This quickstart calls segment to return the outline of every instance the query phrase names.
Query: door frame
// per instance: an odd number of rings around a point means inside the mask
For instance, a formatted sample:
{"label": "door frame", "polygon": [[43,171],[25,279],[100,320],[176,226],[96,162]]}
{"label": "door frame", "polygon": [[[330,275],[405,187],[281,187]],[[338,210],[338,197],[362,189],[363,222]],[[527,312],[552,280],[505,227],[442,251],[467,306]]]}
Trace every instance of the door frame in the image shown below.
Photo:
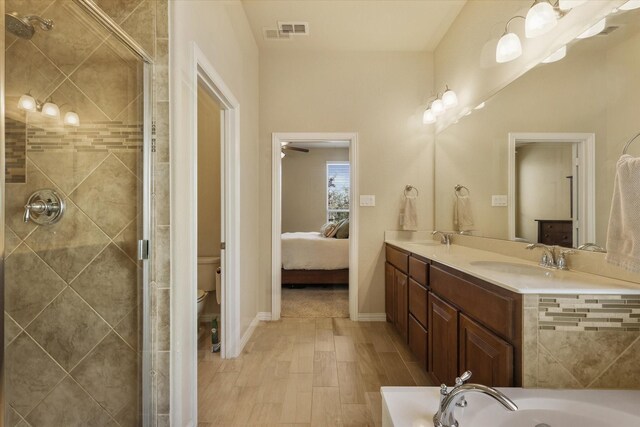
{"label": "door frame", "polygon": [[234,358],[240,353],[240,295],[239,290],[240,276],[240,221],[234,214],[240,211],[240,158],[239,154],[240,138],[240,104],[222,78],[195,42],[191,42],[189,70],[181,79],[181,88],[186,88],[180,96],[182,108],[188,109],[189,122],[180,127],[189,136],[171,146],[171,260],[172,304],[171,327],[171,407],[177,409],[175,416],[179,416],[180,408],[187,408],[193,420],[197,419],[197,211],[197,148],[198,142],[197,123],[198,82],[203,83],[221,106],[222,149],[221,156],[222,238],[225,244],[220,256],[222,269],[221,284],[221,358]]}
{"label": "door frame", "polygon": [[282,142],[313,142],[333,140],[349,141],[350,181],[350,202],[349,261],[349,306],[350,320],[358,321],[358,245],[359,211],[356,198],[359,193],[358,164],[358,136],[357,132],[313,133],[306,132],[304,133],[272,133],[272,236],[271,240],[272,258],[271,276],[272,294],[271,320],[279,320],[281,313],[281,275],[282,255],[281,251],[282,191],[282,163],[281,152]]}
{"label": "door frame", "polygon": [[576,236],[578,245],[590,242],[595,242],[595,211],[595,133],[551,133],[508,133],[508,228],[510,240],[515,240],[516,236],[515,202],[516,170],[516,148],[518,143],[533,143],[538,142],[551,143],[576,144],[578,156],[578,178],[577,195],[578,230],[576,234],[574,222],[574,242]]}

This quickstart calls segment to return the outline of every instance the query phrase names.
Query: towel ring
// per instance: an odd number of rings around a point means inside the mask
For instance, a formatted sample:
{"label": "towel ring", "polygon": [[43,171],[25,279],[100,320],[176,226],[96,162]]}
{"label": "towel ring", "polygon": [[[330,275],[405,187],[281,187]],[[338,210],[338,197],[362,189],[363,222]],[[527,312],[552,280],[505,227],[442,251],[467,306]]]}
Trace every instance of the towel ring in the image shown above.
{"label": "towel ring", "polygon": [[623,155],[627,154],[627,151],[632,142],[639,137],[640,137],[640,132],[637,134],[626,143],[623,149],[622,155],[623,153]]}
{"label": "towel ring", "polygon": [[[469,196],[470,194],[470,192],[468,188],[464,186],[460,185],[457,185],[454,187],[456,196]],[[462,190],[466,190],[466,194],[462,194]]]}
{"label": "towel ring", "polygon": [[411,192],[411,191],[415,190],[416,197],[420,196],[419,195],[419,192],[417,188],[411,185],[406,185],[404,191],[404,196],[407,197],[408,197]]}

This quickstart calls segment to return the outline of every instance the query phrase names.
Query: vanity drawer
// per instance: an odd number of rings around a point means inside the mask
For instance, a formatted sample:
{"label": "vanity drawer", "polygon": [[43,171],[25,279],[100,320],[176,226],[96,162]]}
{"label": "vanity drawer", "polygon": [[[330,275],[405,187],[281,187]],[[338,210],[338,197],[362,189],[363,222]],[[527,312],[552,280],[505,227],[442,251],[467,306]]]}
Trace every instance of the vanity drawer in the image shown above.
{"label": "vanity drawer", "polygon": [[432,292],[453,303],[462,311],[508,340],[513,340],[516,334],[515,323],[517,305],[514,294],[506,290],[502,292],[494,291],[495,286],[490,284],[483,284],[479,279],[476,284],[448,272],[439,267],[432,265],[430,269],[430,283]]}
{"label": "vanity drawer", "polygon": [[388,262],[403,272],[408,273],[409,254],[387,244],[386,247],[386,261]]}
{"label": "vanity drawer", "polygon": [[429,268],[427,263],[413,256],[409,256],[409,273],[410,277],[414,279],[418,283],[426,288],[428,285],[428,268]]}
{"label": "vanity drawer", "polygon": [[409,311],[423,327],[427,328],[427,289],[411,278],[409,281]]}

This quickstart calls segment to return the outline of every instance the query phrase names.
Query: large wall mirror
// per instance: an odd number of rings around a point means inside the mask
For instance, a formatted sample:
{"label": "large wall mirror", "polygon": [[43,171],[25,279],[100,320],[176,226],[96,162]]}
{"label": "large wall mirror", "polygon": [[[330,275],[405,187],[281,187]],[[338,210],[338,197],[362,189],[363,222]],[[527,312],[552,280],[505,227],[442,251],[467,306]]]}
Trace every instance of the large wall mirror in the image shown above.
{"label": "large wall mirror", "polygon": [[[613,188],[616,163],[621,156],[624,144],[640,131],[640,8],[632,11],[615,13],[607,17],[607,27],[600,35],[571,42],[565,59],[552,63],[540,64],[506,87],[486,102],[484,108],[476,110],[436,135],[436,230],[454,230],[454,206],[456,202],[456,184],[468,188],[473,217],[470,234],[477,236],[554,244],[576,248],[589,242],[605,248],[608,221]],[[628,149],[629,154],[640,157],[640,137]]]}

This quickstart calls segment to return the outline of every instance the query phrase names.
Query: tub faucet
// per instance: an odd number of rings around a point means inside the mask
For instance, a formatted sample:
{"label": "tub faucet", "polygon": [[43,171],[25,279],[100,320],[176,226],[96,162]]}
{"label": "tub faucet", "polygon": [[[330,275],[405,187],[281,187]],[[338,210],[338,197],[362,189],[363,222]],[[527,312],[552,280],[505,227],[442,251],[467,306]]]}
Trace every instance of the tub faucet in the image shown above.
{"label": "tub faucet", "polygon": [[432,233],[433,236],[440,235],[440,240],[442,244],[450,245],[451,243],[451,239],[452,235],[453,234],[435,230]]}
{"label": "tub faucet", "polygon": [[466,371],[459,377],[455,379],[456,385],[449,391],[445,384],[441,384],[440,395],[440,402],[438,412],[433,416],[434,427],[458,427],[458,422],[455,420],[454,413],[455,406],[463,407],[467,405],[464,395],[471,392],[476,392],[484,394],[496,400],[508,410],[515,411],[518,409],[517,405],[501,392],[493,388],[478,384],[464,384],[472,375],[471,371]]}
{"label": "tub faucet", "polygon": [[535,244],[530,244],[525,247],[525,249],[530,250],[537,248],[542,248],[544,251],[539,263],[540,266],[547,268],[557,268],[556,259],[556,254],[555,247],[546,245],[539,243],[533,243]]}

